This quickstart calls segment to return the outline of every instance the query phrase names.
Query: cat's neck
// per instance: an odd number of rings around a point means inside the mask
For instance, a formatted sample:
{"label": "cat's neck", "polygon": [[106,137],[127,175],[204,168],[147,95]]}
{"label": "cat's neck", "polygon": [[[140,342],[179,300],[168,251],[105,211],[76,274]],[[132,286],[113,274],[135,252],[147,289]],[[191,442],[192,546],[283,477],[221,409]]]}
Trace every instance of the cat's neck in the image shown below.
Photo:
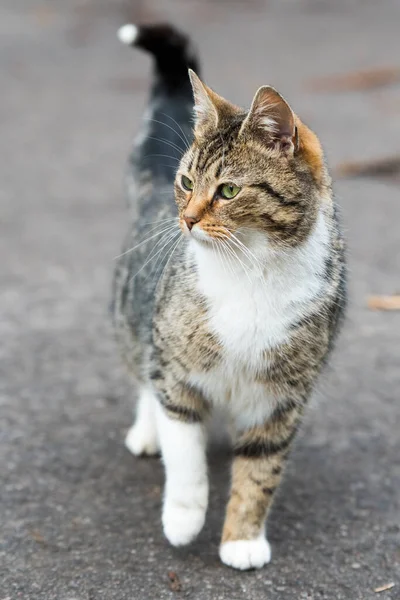
{"label": "cat's neck", "polygon": [[312,231],[304,243],[294,248],[277,251],[269,247],[267,235],[262,233],[245,234],[240,238],[238,234],[235,241],[221,243],[217,241],[212,245],[201,244],[193,240],[189,246],[190,251],[193,255],[197,270],[200,289],[209,297],[218,296],[221,291],[225,297],[228,291],[234,294],[236,290],[246,288],[250,295],[262,286],[281,288],[283,292],[287,286],[294,287],[304,285],[305,281],[319,275],[324,271],[326,258],[328,254],[329,230],[324,214],[321,210]]}

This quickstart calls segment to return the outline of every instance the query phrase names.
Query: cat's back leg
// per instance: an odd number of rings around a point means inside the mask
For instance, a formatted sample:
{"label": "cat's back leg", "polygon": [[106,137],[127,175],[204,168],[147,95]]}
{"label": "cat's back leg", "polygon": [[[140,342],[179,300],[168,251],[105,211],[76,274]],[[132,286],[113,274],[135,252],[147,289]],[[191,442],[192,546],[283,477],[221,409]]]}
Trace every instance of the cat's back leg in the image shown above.
{"label": "cat's back leg", "polygon": [[125,446],[134,456],[150,456],[157,455],[160,449],[156,423],[156,409],[157,399],[155,393],[150,387],[142,386],[140,389],[138,401],[136,407],[136,414],[134,422],[127,434],[125,440]]}

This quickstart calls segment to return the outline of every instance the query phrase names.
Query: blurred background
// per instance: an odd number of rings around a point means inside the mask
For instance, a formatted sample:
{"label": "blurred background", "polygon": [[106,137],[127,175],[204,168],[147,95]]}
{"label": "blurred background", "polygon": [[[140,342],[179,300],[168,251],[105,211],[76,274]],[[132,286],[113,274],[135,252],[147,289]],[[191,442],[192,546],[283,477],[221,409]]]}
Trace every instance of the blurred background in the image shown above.
{"label": "blurred background", "polygon": [[[1,422],[0,453],[2,459],[0,599],[87,600],[187,598],[194,599],[365,600],[378,597],[393,600],[400,597],[400,447],[399,443],[400,335],[400,3],[396,0],[212,0],[0,0],[0,196],[1,200],[0,381]],[[128,151],[146,103],[151,74],[149,57],[118,43],[115,30],[126,22],[170,21],[191,34],[199,50],[205,82],[233,102],[248,107],[258,86],[270,83],[284,95],[301,118],[319,134],[331,166],[349,248],[351,302],[348,320],[331,366],[295,450],[287,476],[270,518],[269,535],[273,548],[273,563],[260,572],[237,574],[219,564],[217,549],[229,479],[229,452],[223,447],[211,460],[211,504],[207,524],[197,542],[181,552],[171,548],[163,538],[160,523],[162,468],[157,460],[136,461],[121,444],[131,420],[132,389],[116,353],[107,311],[113,267],[128,223],[122,184]]]}

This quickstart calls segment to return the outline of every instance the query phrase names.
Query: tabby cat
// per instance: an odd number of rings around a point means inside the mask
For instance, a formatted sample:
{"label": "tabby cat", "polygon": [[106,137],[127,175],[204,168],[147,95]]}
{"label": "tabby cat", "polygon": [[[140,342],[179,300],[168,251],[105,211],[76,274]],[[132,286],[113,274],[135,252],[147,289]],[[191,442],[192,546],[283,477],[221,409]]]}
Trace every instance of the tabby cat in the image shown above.
{"label": "tabby cat", "polygon": [[249,110],[243,110],[216,94],[199,79],[197,59],[189,40],[172,26],[125,26],[118,31],[121,42],[150,51],[154,58],[154,81],[142,131],[132,150],[128,170],[129,232],[115,271],[113,313],[116,334],[124,358],[140,389],[135,422],[126,437],[126,445],[135,456],[162,453],[166,476],[162,521],[165,535],[173,546],[187,545],[199,534],[205,522],[209,489],[206,458],[207,425],[214,407],[224,407],[233,433],[232,483],[219,552],[222,563],[238,569],[260,568],[270,561],[271,553],[266,534],[266,519],[308,400],[331,349],[345,309],[346,283],[344,250],[330,179],[318,137],[304,125],[281,95],[269,85],[258,88]]}

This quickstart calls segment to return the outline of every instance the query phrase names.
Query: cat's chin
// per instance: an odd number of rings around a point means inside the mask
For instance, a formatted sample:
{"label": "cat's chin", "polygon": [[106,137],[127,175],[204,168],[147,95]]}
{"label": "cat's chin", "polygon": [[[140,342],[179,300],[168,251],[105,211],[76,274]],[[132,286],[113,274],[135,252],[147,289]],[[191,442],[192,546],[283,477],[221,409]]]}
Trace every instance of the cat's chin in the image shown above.
{"label": "cat's chin", "polygon": [[189,236],[194,242],[199,243],[204,246],[208,246],[211,247],[214,240],[212,237],[203,230],[199,228],[193,228],[190,233]]}

